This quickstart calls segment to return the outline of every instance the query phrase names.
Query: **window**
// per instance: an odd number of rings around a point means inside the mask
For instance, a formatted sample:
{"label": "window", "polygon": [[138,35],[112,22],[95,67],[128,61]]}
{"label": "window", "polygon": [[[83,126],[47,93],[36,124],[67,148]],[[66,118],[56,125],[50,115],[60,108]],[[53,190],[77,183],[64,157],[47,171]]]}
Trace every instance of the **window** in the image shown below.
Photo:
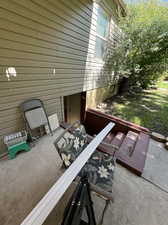
{"label": "window", "polygon": [[99,6],[98,13],[97,25],[96,34],[97,32],[96,36],[96,40],[95,53],[95,57],[98,59],[103,60],[104,53],[105,51],[105,47],[107,39],[108,32],[109,28],[109,18],[105,11],[100,7]]}

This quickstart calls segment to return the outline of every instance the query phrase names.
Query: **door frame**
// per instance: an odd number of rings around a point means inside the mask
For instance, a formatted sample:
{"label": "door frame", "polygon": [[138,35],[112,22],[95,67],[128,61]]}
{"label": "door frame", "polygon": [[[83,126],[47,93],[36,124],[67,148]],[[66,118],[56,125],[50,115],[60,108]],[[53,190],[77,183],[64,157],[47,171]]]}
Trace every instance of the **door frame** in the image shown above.
{"label": "door frame", "polygon": [[[86,104],[86,92],[83,92],[79,93],[74,93],[76,94],[80,94],[80,119],[81,123],[83,123],[85,118]],[[64,114],[65,122],[69,122],[67,121],[68,119],[68,111],[67,106],[68,108],[67,98],[68,96],[64,96]],[[72,95],[68,95],[70,96]]]}

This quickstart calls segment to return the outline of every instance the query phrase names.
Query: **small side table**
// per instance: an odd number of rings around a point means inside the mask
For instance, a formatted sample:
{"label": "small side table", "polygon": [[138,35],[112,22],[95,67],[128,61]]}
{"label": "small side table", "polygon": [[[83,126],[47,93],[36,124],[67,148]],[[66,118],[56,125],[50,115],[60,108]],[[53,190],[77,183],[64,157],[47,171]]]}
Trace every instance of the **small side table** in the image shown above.
{"label": "small side table", "polygon": [[14,159],[15,158],[17,153],[20,151],[23,151],[21,150],[28,152],[26,151],[30,151],[30,148],[28,144],[24,141],[19,143],[18,143],[14,145],[8,146],[8,150],[10,159]]}

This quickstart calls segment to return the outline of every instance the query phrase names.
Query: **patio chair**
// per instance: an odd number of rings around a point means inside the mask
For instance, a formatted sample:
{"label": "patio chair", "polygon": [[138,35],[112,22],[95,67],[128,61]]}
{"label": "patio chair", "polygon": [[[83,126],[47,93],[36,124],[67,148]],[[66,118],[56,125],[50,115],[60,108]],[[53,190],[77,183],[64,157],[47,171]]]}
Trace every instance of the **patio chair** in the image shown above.
{"label": "patio chair", "polygon": [[[106,204],[104,210],[105,211],[111,200],[113,203],[112,189],[114,172],[115,164],[115,154],[116,148],[114,148],[108,144],[101,142],[101,146],[109,148],[111,147],[109,154],[102,151],[101,152],[101,148],[96,149],[96,150],[81,171],[77,180],[85,174],[87,174],[87,177],[90,184],[91,190],[98,194],[101,197],[106,200]],[[79,123],[81,122],[77,121],[64,130],[56,140],[55,143],[56,148],[63,161],[64,169],[68,168],[71,164],[84,149],[93,138],[86,134],[84,126]]]}
{"label": "patio chair", "polygon": [[37,128],[41,128],[43,126],[48,125],[50,133],[52,134],[52,132],[48,118],[43,103],[40,99],[30,99],[25,101],[20,105],[21,111],[22,109],[24,119],[26,123],[26,127],[30,135],[32,140],[33,140],[32,131],[33,130]]}

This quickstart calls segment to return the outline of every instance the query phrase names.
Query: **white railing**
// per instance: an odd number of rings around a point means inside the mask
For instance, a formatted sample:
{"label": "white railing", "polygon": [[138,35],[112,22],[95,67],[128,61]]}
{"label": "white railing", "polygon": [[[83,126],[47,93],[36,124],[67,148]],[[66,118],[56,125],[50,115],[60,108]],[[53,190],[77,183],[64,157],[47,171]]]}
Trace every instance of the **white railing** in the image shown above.
{"label": "white railing", "polygon": [[105,137],[110,131],[114,126],[115,124],[110,122],[98,135],[94,138],[84,150],[77,158],[72,164],[63,174],[47,193],[36,206],[25,219],[21,224],[22,225],[42,225],[45,220],[56,205],[77,175],[82,168],[91,156],[95,150]]}

